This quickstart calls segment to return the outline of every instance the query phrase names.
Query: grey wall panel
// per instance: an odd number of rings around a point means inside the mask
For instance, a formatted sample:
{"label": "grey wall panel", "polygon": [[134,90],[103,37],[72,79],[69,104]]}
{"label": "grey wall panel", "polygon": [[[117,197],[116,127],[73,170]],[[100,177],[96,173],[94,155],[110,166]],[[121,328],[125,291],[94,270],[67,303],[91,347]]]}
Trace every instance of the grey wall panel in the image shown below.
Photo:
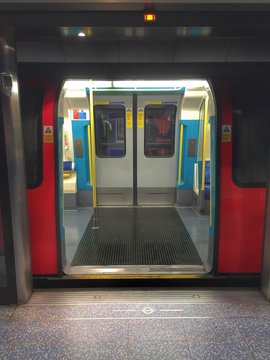
{"label": "grey wall panel", "polygon": [[174,62],[187,62],[191,61],[198,62],[221,62],[226,61],[227,56],[230,48],[230,40],[224,40],[202,39],[180,39],[175,45],[175,49]]}
{"label": "grey wall panel", "polygon": [[116,42],[98,41],[92,41],[94,42],[88,41],[90,42],[63,42],[62,46],[66,62],[85,62],[89,63],[93,62],[106,63],[110,63],[119,62],[118,50]]}
{"label": "grey wall panel", "polygon": [[173,42],[167,41],[142,41],[140,42],[136,41],[131,42],[123,42],[119,43],[119,47],[120,51],[119,58],[120,62],[137,63],[146,63],[167,62],[171,62],[173,58],[173,54],[174,50]]}
{"label": "grey wall panel", "polygon": [[233,62],[252,62],[256,61],[261,62],[270,62],[270,45],[269,40],[250,39],[248,40],[236,40],[232,42],[232,46],[228,57],[228,61]]}
{"label": "grey wall panel", "polygon": [[65,60],[64,55],[61,48],[61,42],[55,41],[18,41],[16,44],[17,59],[21,62],[64,62]]}
{"label": "grey wall panel", "polygon": [[203,38],[171,40],[164,41],[157,38],[150,41],[142,38],[142,40],[96,41],[84,41],[80,42],[74,41],[17,41],[17,56],[18,62],[44,62],[97,63],[173,63],[200,62],[268,62],[270,59],[270,44],[267,40],[259,39],[233,40],[227,39],[209,39]]}

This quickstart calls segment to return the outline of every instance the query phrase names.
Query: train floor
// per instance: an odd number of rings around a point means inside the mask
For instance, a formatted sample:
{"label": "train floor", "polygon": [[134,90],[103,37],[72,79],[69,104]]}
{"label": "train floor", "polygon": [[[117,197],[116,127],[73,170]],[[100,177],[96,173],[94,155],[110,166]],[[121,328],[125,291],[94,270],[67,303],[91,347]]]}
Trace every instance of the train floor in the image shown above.
{"label": "train floor", "polygon": [[163,207],[100,207],[98,211],[98,229],[93,229],[93,209],[65,210],[65,233],[67,261],[69,265],[67,273],[85,272],[87,268],[122,266],[132,272],[132,266],[143,266],[152,267],[151,270],[157,271],[166,269],[170,271],[171,267],[192,270],[204,272],[208,254],[208,247],[209,217],[199,217],[189,208]]}
{"label": "train floor", "polygon": [[28,304],[21,306],[0,306],[0,358],[5,360],[16,359],[47,359],[142,360],[179,360],[244,359],[270,359],[270,304],[261,294],[257,288],[181,289],[169,288],[95,289],[83,289],[35,290]]}

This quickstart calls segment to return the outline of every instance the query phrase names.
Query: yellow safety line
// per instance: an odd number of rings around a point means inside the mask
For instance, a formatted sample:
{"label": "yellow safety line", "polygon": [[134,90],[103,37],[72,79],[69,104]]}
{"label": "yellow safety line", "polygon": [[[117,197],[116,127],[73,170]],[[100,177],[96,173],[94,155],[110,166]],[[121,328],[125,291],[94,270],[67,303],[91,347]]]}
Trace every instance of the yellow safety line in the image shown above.
{"label": "yellow safety line", "polygon": [[96,172],[95,151],[95,137],[94,116],[94,110],[93,97],[92,80],[89,80],[89,93],[88,95],[89,103],[90,125],[88,129],[88,138],[90,138],[90,145],[91,149],[89,159],[89,165],[90,171],[92,175],[91,177],[91,181],[93,196],[93,208],[95,209],[97,206],[97,202],[96,181]]}
{"label": "yellow safety line", "polygon": [[178,177],[177,181],[178,185],[181,185],[181,180],[182,164],[183,142],[183,131],[184,127],[181,123],[180,128],[180,133],[179,150],[179,156],[178,173]]}
{"label": "yellow safety line", "polygon": [[119,275],[113,274],[112,275],[108,274],[87,274],[83,275],[70,275],[71,278],[78,279],[194,279],[201,278],[205,275],[184,274],[142,274],[138,275],[134,274],[128,274],[124,275],[124,274]]}
{"label": "yellow safety line", "polygon": [[202,185],[201,190],[204,191],[205,189],[205,177],[206,159],[206,154],[207,136],[207,132],[208,114],[208,103],[209,101],[208,94],[205,99],[205,106],[204,121],[203,140],[203,145],[202,164]]}

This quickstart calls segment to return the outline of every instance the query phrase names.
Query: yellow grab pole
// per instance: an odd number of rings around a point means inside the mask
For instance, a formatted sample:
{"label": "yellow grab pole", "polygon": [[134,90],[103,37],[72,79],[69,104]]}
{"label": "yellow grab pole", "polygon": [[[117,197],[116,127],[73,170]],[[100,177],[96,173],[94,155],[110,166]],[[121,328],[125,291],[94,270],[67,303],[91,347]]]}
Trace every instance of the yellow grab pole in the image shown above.
{"label": "yellow grab pole", "polygon": [[88,140],[88,152],[89,156],[88,158],[89,162],[90,178],[90,185],[93,186],[93,173],[92,169],[91,152],[91,129],[90,122],[89,120],[89,125],[87,126]]}
{"label": "yellow grab pole", "polygon": [[180,133],[179,150],[179,156],[178,171],[178,175],[177,182],[180,187],[181,183],[181,179],[182,165],[183,146],[183,131],[184,127],[181,123],[180,128]]}
{"label": "yellow grab pole", "polygon": [[89,80],[89,88],[87,92],[88,99],[89,105],[89,110],[90,126],[88,126],[88,149],[90,150],[89,155],[89,167],[91,183],[92,187],[93,199],[93,208],[94,212],[93,219],[93,229],[97,229],[99,228],[98,224],[97,207],[97,200],[96,177],[96,172],[95,149],[95,129],[94,114],[93,93],[92,84],[92,80]]}
{"label": "yellow grab pole", "polygon": [[212,224],[212,198],[211,194],[212,186],[212,149],[213,151],[212,146],[212,124],[210,123],[211,127],[210,125],[210,227]]}
{"label": "yellow grab pole", "polygon": [[205,106],[204,119],[203,136],[203,140],[202,159],[202,185],[201,190],[204,191],[205,189],[205,179],[206,161],[206,156],[207,138],[207,133],[208,115],[208,103],[209,101],[208,94],[205,99]]}

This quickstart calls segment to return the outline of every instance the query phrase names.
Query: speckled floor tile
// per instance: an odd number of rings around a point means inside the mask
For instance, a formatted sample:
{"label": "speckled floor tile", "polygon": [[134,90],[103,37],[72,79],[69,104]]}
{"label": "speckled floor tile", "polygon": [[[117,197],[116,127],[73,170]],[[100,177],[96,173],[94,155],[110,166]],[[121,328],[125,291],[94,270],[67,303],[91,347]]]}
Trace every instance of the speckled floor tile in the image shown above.
{"label": "speckled floor tile", "polygon": [[123,321],[111,320],[90,320],[77,320],[73,321],[53,321],[49,323],[25,323],[15,324],[7,321],[5,329],[3,333],[3,340],[7,345],[7,347],[2,355],[1,359],[98,359],[119,359],[126,354],[125,350],[128,343],[127,328]]}
{"label": "speckled floor tile", "polygon": [[146,340],[150,342],[154,340],[166,340],[164,339],[170,340],[179,341],[183,342],[183,339],[185,339],[185,334],[183,326],[181,319],[163,319],[157,318],[155,319],[145,319],[140,320],[136,319],[132,320],[128,320],[129,328],[129,335],[130,339],[136,341],[142,339]]}
{"label": "speckled floor tile", "polygon": [[252,304],[229,304],[223,303],[225,304],[182,304],[182,316],[200,317],[234,318],[239,317],[252,317],[257,316],[256,312],[257,306]]}
{"label": "speckled floor tile", "polygon": [[6,328],[7,321],[0,320],[0,359],[3,359],[4,356],[8,347],[8,343],[6,341],[5,335],[7,327]]}
{"label": "speckled floor tile", "polygon": [[128,359],[133,360],[190,360],[190,354],[188,346],[185,340],[179,341],[172,341],[167,339],[159,340],[152,339],[152,341],[146,341],[142,339],[136,342],[131,339],[128,348]]}
{"label": "speckled floor tile", "polygon": [[183,319],[184,330],[188,340],[192,341],[197,338],[216,340],[219,341],[225,339],[235,339],[239,334],[238,328],[233,319]]}
{"label": "speckled floor tile", "polygon": [[221,360],[250,360],[254,359],[245,341],[243,340],[223,339],[214,341],[210,339],[206,340],[205,338],[199,338],[188,342],[192,359],[197,360],[210,360],[214,359]]}
{"label": "speckled floor tile", "polygon": [[241,359],[270,359],[270,303],[262,302],[255,304],[250,303],[244,304],[225,303],[217,304],[170,304],[166,303],[144,304],[116,304],[98,303],[82,305],[36,305],[13,307],[0,307],[0,359],[9,360],[17,359],[30,360],[40,359],[85,360],[182,360]]}
{"label": "speckled floor tile", "polygon": [[239,319],[235,322],[238,326],[239,331],[242,336],[250,340],[269,340],[270,338],[270,319],[266,319],[258,318],[251,319],[247,318],[248,319]]}
{"label": "speckled floor tile", "polygon": [[266,340],[253,340],[249,339],[247,340],[248,346],[254,357],[254,359],[263,360],[269,360],[270,358],[270,339]]}
{"label": "speckled floor tile", "polygon": [[11,306],[0,306],[0,320],[8,318],[13,315],[17,307],[18,306],[13,305]]}
{"label": "speckled floor tile", "polygon": [[266,318],[270,318],[270,302],[265,303],[267,304],[263,304],[257,305],[255,306],[255,310],[254,315],[260,317]]}

